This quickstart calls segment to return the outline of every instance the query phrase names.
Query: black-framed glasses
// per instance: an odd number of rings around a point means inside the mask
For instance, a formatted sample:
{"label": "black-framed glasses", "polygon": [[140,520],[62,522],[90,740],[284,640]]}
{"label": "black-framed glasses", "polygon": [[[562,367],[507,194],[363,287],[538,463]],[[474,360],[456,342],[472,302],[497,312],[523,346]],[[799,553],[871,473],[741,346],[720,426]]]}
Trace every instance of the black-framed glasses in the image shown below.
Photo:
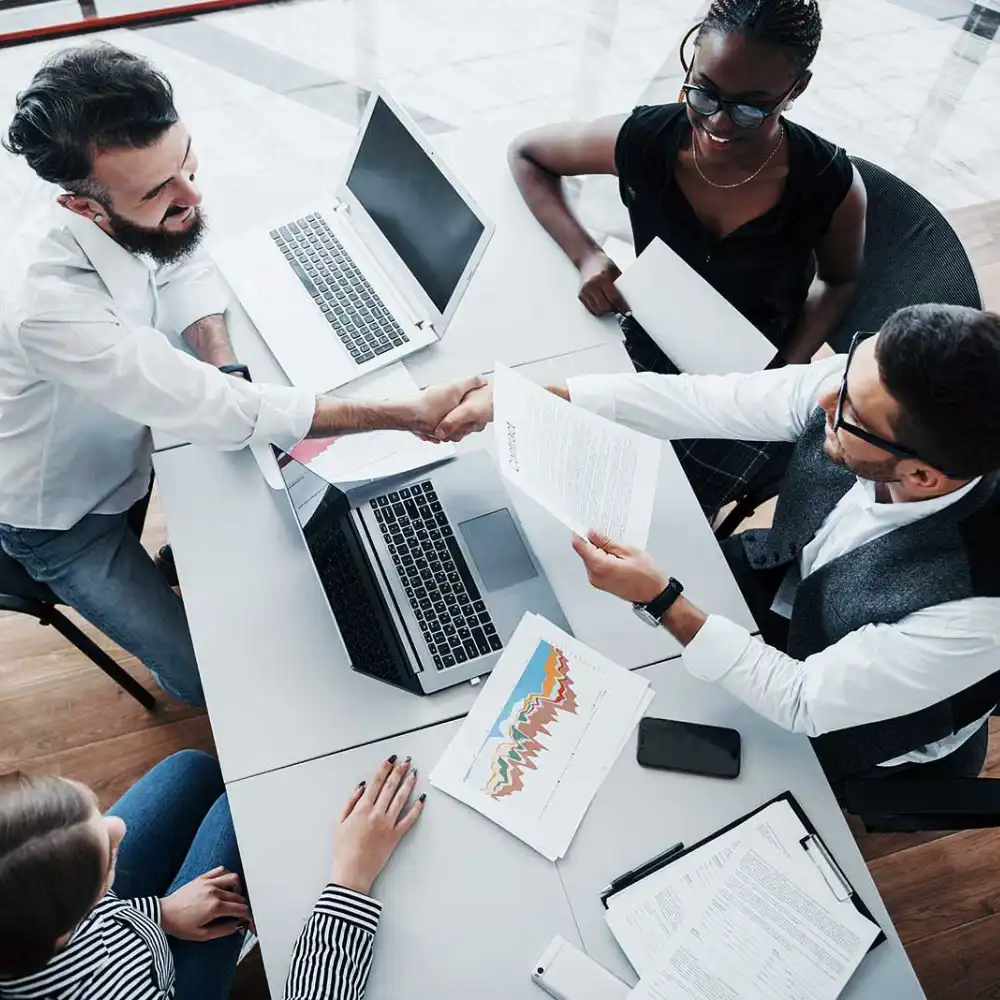
{"label": "black-framed glasses", "polygon": [[743,130],[757,130],[769,118],[776,114],[781,105],[798,84],[799,79],[787,90],[770,109],[742,102],[728,101],[697,85],[685,84],[681,89],[688,107],[701,116],[710,117],[723,108],[735,125]]}
{"label": "black-framed glasses", "polygon": [[[701,116],[710,117],[723,108],[737,127],[747,130],[755,130],[761,127],[766,120],[776,114],[779,108],[800,83],[802,78],[798,77],[787,91],[769,106],[762,107],[758,105],[724,100],[705,88],[685,83],[680,90],[688,107]],[[686,60],[684,50],[688,39],[701,28],[700,23],[692,27],[682,41],[680,49],[680,61],[686,74],[690,74],[691,66]]]}
{"label": "black-framed glasses", "polygon": [[834,432],[842,430],[900,459],[915,459],[922,460],[916,451],[897,442],[891,441],[847,421],[843,416],[844,405],[847,398],[847,378],[850,365],[857,348],[867,335],[860,331],[855,333],[850,345],[844,370],[834,418]]}

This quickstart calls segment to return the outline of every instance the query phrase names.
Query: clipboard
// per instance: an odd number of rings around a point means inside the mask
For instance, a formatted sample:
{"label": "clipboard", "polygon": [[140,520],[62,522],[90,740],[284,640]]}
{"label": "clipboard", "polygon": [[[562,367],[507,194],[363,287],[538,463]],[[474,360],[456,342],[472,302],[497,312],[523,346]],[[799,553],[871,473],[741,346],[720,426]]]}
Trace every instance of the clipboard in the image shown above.
{"label": "clipboard", "polygon": [[[812,823],[792,793],[785,791],[699,841],[673,855],[654,871],[659,871],[686,856],[709,844],[717,838],[746,822],[758,813],[780,801],[787,802],[806,831],[806,835],[800,839],[799,844],[817,867],[836,899],[842,902],[850,900],[859,913],[880,929],[869,950],[871,951],[886,940],[885,934],[867,906],[857,893]],[[602,900],[604,908],[608,909],[608,900],[618,893],[643,880],[638,880],[607,894]],[[651,870],[646,877],[655,873]]]}

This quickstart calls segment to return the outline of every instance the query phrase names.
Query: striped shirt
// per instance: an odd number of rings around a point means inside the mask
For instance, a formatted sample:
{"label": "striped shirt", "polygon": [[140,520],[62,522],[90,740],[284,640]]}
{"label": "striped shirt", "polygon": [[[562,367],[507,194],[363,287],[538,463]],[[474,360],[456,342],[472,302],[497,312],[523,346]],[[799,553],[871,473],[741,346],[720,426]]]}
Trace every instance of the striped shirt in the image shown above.
{"label": "striped shirt", "polygon": [[[0,980],[0,1000],[173,1000],[174,966],[167,938],[159,926],[160,906],[156,898],[121,900],[110,892],[83,919],[64,948],[38,973],[14,980]],[[362,1000],[371,967],[374,940],[382,904],[368,896],[331,884],[325,888],[301,933],[293,953],[284,1000]]]}
{"label": "striped shirt", "polygon": [[66,945],[37,973],[14,980],[0,980],[0,997],[4,1000],[158,1000],[168,1000],[173,996],[174,966],[167,940],[159,925],[160,905],[156,897],[121,900],[110,891],[89,912],[73,933]]}

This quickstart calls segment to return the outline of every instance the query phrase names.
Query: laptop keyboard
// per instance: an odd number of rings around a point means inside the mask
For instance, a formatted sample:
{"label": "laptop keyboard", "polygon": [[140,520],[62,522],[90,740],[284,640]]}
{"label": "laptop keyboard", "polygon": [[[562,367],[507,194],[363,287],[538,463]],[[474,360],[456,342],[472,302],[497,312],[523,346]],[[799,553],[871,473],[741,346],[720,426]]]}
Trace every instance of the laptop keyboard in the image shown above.
{"label": "laptop keyboard", "polygon": [[408,338],[321,215],[309,215],[270,232],[271,237],[336,334],[357,364],[362,364],[407,342]]}
{"label": "laptop keyboard", "polygon": [[373,510],[406,593],[437,667],[443,669],[501,650],[503,645],[431,481],[424,482],[376,497],[371,501]]}

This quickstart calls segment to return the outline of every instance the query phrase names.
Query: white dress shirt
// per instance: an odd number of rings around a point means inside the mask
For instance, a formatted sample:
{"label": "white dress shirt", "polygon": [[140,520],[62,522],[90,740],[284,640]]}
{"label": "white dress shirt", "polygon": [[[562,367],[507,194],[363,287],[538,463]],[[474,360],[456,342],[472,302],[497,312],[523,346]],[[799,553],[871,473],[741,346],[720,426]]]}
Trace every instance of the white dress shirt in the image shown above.
{"label": "white dress shirt", "polygon": [[238,449],[254,438],[289,448],[307,434],[315,410],[315,396],[306,390],[250,383],[224,374],[186,352],[181,333],[199,318],[224,312],[229,294],[205,256],[196,254],[182,264],[154,268],[107,236],[96,224],[56,205],[49,207],[8,244],[13,259],[5,266],[3,320],[0,326],[0,522],[28,528],[67,529],[88,513],[121,513],[145,494],[151,474],[151,427],[218,449]]}
{"label": "white dress shirt", "polygon": [[[936,704],[1000,670],[1000,598],[969,598],[923,609],[894,624],[867,625],[802,661],[780,652],[724,617],[712,614],[683,654],[683,663],[695,677],[718,682],[760,714],[784,728],[810,736],[905,715]],[[597,375],[568,380],[573,403],[659,438],[724,438],[765,441],[796,441],[823,393],[840,383],[846,357],[839,355],[814,364],[752,374],[719,376]],[[873,483],[860,480],[844,496],[800,555],[798,568],[802,578],[841,555],[895,529],[948,507],[976,485],[927,501],[897,504],[876,502]],[[956,749],[978,730],[981,720],[945,739],[884,764],[934,760]]]}

